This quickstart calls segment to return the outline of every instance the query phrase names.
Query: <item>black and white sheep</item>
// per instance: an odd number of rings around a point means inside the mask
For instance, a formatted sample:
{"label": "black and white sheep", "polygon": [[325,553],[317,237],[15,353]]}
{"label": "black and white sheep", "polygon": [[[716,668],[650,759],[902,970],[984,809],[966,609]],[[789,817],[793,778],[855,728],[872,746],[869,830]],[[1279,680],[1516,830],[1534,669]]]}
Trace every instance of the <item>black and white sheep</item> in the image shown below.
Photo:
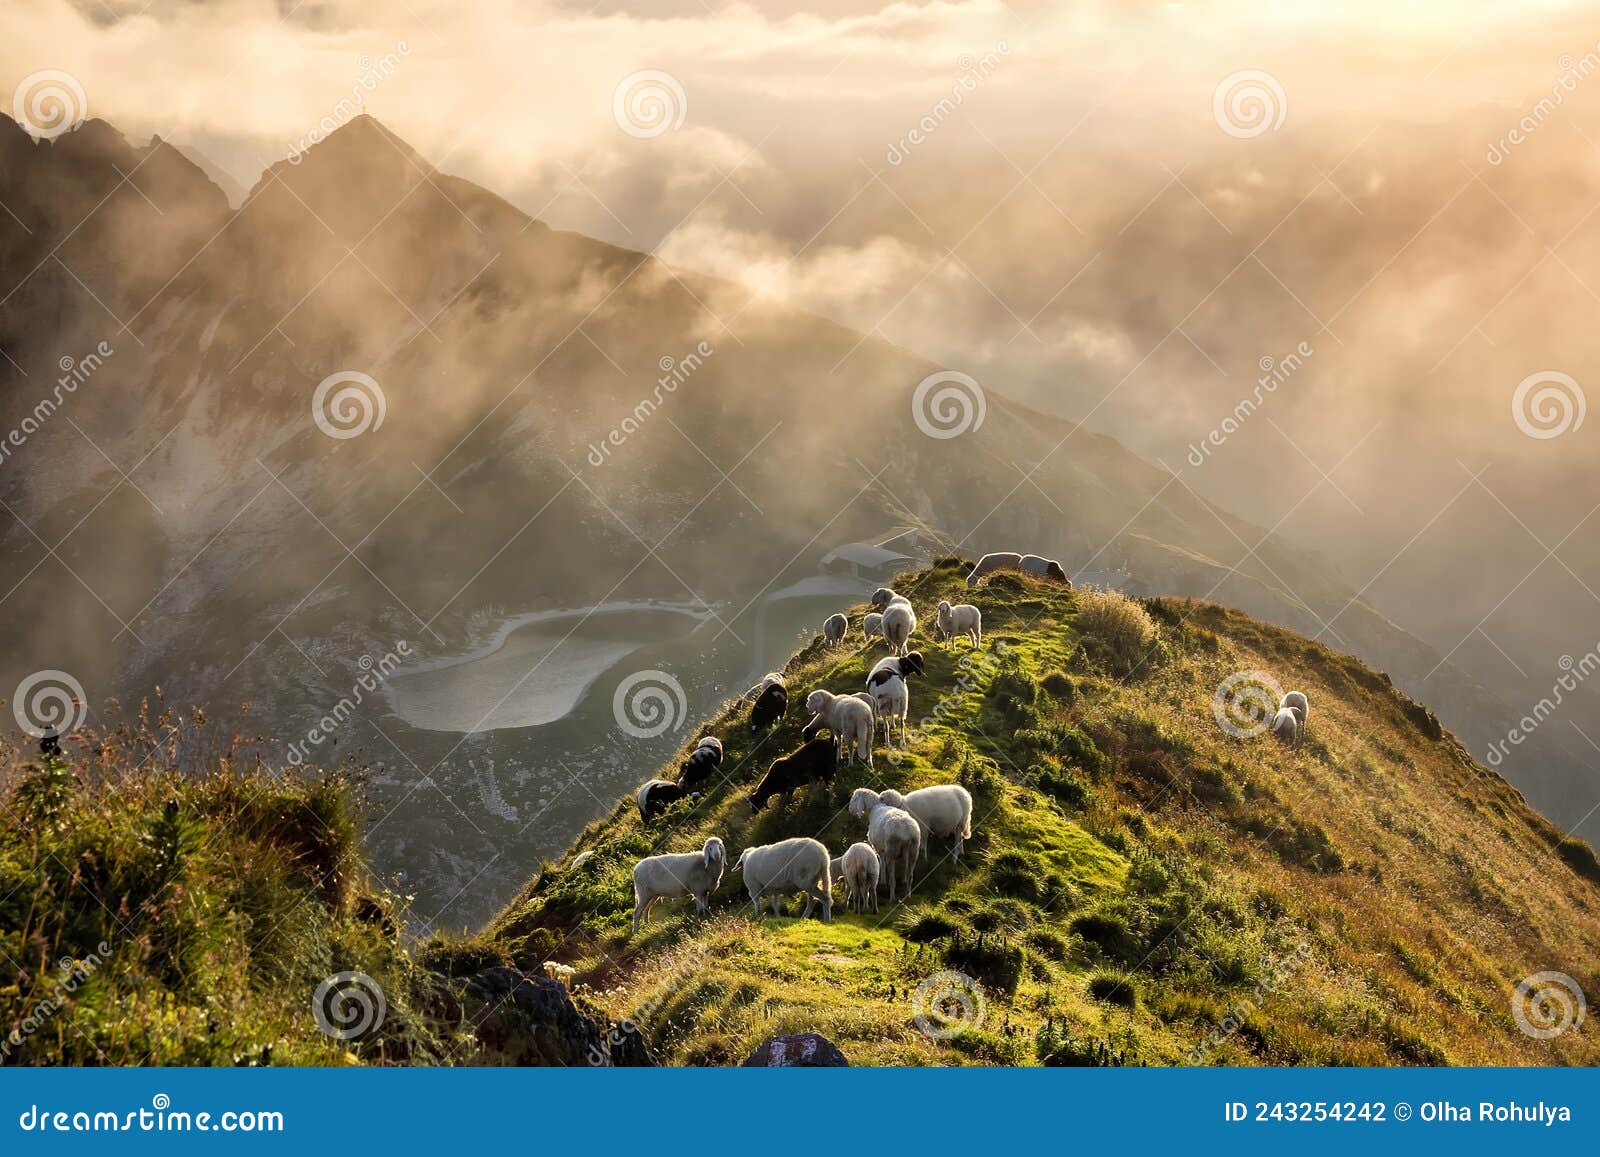
{"label": "black and white sheep", "polygon": [[941,640],[951,640],[960,635],[966,635],[973,647],[981,646],[982,618],[980,608],[970,604],[951,604],[947,601],[941,601],[936,608],[936,635]]}
{"label": "black and white sheep", "polygon": [[822,629],[822,636],[826,645],[830,647],[836,646],[842,642],[848,629],[848,617],[840,612],[831,615],[824,621]]}
{"label": "black and white sheep", "polygon": [[795,837],[772,844],[743,849],[732,870],[742,873],[755,915],[760,916],[762,896],[770,893],[773,916],[780,915],[780,896],[786,892],[803,891],[807,898],[802,918],[809,917],[816,902],[821,902],[823,922],[830,922],[832,909],[831,878],[831,861],[826,847],[819,841],[805,837]]}
{"label": "black and white sheep", "polygon": [[750,730],[754,732],[773,725],[785,714],[788,702],[788,688],[780,675],[775,680],[768,682],[758,694],[751,709],[750,720]]}
{"label": "black and white sheep", "polygon": [[849,808],[853,815],[868,817],[868,842],[878,855],[882,874],[887,877],[889,900],[894,901],[897,895],[897,881],[902,883],[909,897],[916,862],[921,848],[921,828],[916,818],[907,811],[883,801],[879,793],[865,787],[856,789],[851,798]]}
{"label": "black and white sheep", "polygon": [[690,791],[700,791],[713,776],[723,761],[723,750],[721,742],[714,737],[706,737],[690,754],[680,767],[679,785]]}
{"label": "black and white sheep", "polygon": [[948,837],[953,840],[951,859],[953,864],[959,861],[964,849],[964,842],[971,837],[973,803],[970,793],[961,785],[945,784],[918,789],[904,795],[890,788],[880,793],[880,800],[908,812],[917,820],[922,836],[922,855],[928,857],[932,836]]}
{"label": "black and white sheep", "polygon": [[837,750],[833,739],[817,739],[811,740],[793,752],[774,760],[766,773],[751,795],[753,809],[759,812],[774,795],[787,796],[804,785],[815,782],[831,784],[835,775],[837,764]]}
{"label": "black and white sheep", "polygon": [[648,823],[680,799],[692,797],[699,794],[677,783],[658,779],[653,779],[640,786],[636,793],[636,800],[643,822]]}
{"label": "black and white sheep", "polygon": [[834,882],[843,881],[845,886],[847,906],[853,911],[878,913],[877,890],[880,868],[877,854],[869,843],[857,842],[831,862],[830,868]]}
{"label": "black and white sheep", "polygon": [[875,720],[871,706],[854,695],[836,695],[824,689],[817,689],[808,694],[805,708],[814,716],[802,731],[802,738],[809,740],[824,726],[832,733],[838,752],[853,764],[858,756],[864,760],[870,768],[873,764],[873,748]]}
{"label": "black and white sheep", "polygon": [[640,860],[633,870],[635,905],[632,930],[635,934],[648,919],[650,909],[657,900],[681,897],[693,897],[696,913],[709,913],[709,896],[721,880],[725,863],[725,848],[720,838],[710,837],[699,852],[659,854]]}
{"label": "black and white sheep", "polygon": [[869,689],[892,676],[897,676],[907,679],[913,676],[925,676],[925,662],[921,651],[911,651],[902,656],[888,656],[875,663],[868,676],[867,685]]}
{"label": "black and white sheep", "polygon": [[1011,552],[991,552],[980,559],[968,576],[966,582],[969,588],[975,587],[981,579],[990,574],[1001,571],[1017,571],[1038,578],[1051,580],[1064,584],[1070,589],[1071,583],[1066,573],[1059,562],[1036,555]]}

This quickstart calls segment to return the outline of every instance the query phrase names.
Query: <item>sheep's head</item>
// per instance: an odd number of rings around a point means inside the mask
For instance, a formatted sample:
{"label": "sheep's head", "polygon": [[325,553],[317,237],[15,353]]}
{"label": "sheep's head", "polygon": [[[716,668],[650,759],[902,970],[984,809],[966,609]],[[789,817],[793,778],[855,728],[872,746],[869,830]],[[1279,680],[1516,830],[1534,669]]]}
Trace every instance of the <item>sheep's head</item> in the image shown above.
{"label": "sheep's head", "polygon": [[701,739],[697,745],[697,750],[702,749],[710,749],[715,751],[719,759],[723,753],[723,744],[719,738],[712,736],[708,736]]}
{"label": "sheep's head", "polygon": [[1046,571],[1047,576],[1060,582],[1067,583],[1070,585],[1070,580],[1059,563],[1055,561],[1050,561],[1047,566]]}
{"label": "sheep's head", "polygon": [[725,862],[725,847],[720,838],[712,836],[705,842],[702,851],[704,865],[708,869],[718,869]]}
{"label": "sheep's head", "polygon": [[883,608],[896,596],[896,592],[886,587],[880,587],[871,595],[870,604],[876,608]]}
{"label": "sheep's head", "polygon": [[756,849],[750,848],[745,848],[742,852],[732,867],[731,871],[738,872],[742,871],[745,859],[750,852]]}
{"label": "sheep's head", "polygon": [[944,619],[950,614],[952,607],[948,600],[941,600],[937,606],[937,614],[940,619]]}
{"label": "sheep's head", "polygon": [[833,694],[823,689],[816,689],[809,694],[806,701],[806,709],[814,714],[823,710],[833,700]]}
{"label": "sheep's head", "polygon": [[862,816],[868,814],[880,801],[880,795],[868,788],[862,787],[855,790],[852,795],[849,804],[851,815]]}
{"label": "sheep's head", "polygon": [[878,794],[877,800],[879,804],[897,808],[904,808],[906,803],[904,795],[893,789],[886,789]]}
{"label": "sheep's head", "polygon": [[910,651],[900,659],[900,666],[902,677],[913,674],[922,676],[925,672],[924,661],[921,651]]}

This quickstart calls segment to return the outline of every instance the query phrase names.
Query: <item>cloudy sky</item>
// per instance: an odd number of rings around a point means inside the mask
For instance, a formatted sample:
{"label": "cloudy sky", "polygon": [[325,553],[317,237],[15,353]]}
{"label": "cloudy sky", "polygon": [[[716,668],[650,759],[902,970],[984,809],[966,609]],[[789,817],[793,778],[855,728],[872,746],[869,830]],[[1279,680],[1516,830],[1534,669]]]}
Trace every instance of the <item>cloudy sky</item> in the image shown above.
{"label": "cloudy sky", "polygon": [[1040,408],[1083,420],[1169,467],[1183,485],[1322,555],[1374,603],[1513,697],[1551,684],[1561,654],[1579,655],[1600,641],[1597,428],[1578,420],[1597,375],[1592,318],[1600,299],[1600,7],[1561,3],[1049,4],[1030,0],[927,3],[521,3],[1,0],[0,82],[8,92],[38,70],[61,69],[79,82],[90,110],[140,139],[155,133],[197,150],[244,186],[360,104],[441,168],[485,185],[541,219],[727,277],[915,349]]}

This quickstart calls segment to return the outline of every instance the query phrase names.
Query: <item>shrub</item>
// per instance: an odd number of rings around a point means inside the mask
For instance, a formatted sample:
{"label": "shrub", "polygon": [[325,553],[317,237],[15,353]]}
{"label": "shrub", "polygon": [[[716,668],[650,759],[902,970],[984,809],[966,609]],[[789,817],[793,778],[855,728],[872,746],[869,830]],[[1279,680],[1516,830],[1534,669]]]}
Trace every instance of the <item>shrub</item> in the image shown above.
{"label": "shrub", "polygon": [[1040,681],[1041,688],[1054,699],[1065,705],[1070,705],[1076,697],[1076,687],[1071,677],[1064,672],[1057,670],[1046,674]]}
{"label": "shrub", "polygon": [[1157,628],[1149,613],[1137,602],[1117,591],[1108,589],[1086,588],[1079,592],[1076,624],[1079,632],[1096,645],[1087,648],[1117,673],[1126,674],[1143,664],[1157,640]]}
{"label": "shrub", "polygon": [[1568,837],[1561,840],[1557,846],[1558,855],[1579,875],[1595,883],[1600,883],[1600,864],[1593,849],[1582,839],[1575,837]]}
{"label": "shrub", "polygon": [[1028,946],[1046,958],[1059,962],[1065,961],[1069,954],[1069,945],[1065,938],[1047,928],[1038,928],[1028,934],[1027,941]]}
{"label": "shrub", "polygon": [[943,959],[946,965],[967,975],[990,987],[1008,993],[1014,992],[1021,978],[1024,956],[1022,948],[995,937],[981,935],[977,937],[953,938],[944,950]]}
{"label": "shrub", "polygon": [[1088,803],[1091,793],[1089,786],[1069,768],[1059,770],[1046,767],[1039,772],[1036,782],[1039,791],[1056,799],[1065,809],[1080,810]]}
{"label": "shrub", "polygon": [[1125,976],[1109,971],[1097,971],[1090,976],[1087,983],[1087,990],[1092,999],[1132,1010],[1138,1006],[1138,994],[1133,976],[1129,975]]}
{"label": "shrub", "polygon": [[1086,942],[1093,945],[1105,955],[1113,959],[1137,962],[1142,954],[1142,939],[1116,914],[1096,912],[1080,915],[1073,920],[1069,927]]}
{"label": "shrub", "polygon": [[903,933],[905,939],[914,943],[929,943],[947,938],[962,926],[940,911],[921,913]]}

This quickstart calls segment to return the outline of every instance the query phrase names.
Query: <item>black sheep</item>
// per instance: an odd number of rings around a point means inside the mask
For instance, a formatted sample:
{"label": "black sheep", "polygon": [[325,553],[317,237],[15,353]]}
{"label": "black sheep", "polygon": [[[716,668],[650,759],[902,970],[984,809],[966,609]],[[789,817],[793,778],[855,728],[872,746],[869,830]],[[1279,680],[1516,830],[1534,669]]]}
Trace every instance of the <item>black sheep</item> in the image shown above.
{"label": "black sheep", "polygon": [[698,791],[709,781],[722,762],[723,754],[721,749],[701,746],[695,749],[681,766],[678,784],[688,791]]}
{"label": "black sheep", "polygon": [[643,821],[647,823],[677,801],[694,794],[682,785],[662,780],[651,780],[640,787],[636,794],[636,799]]}
{"label": "black sheep", "polygon": [[834,741],[830,739],[812,739],[792,753],[774,760],[763,778],[752,794],[751,799],[754,810],[760,811],[773,795],[787,795],[808,783],[817,782],[833,783],[837,764],[837,756]]}
{"label": "black sheep", "polygon": [[772,725],[784,715],[787,709],[788,697],[787,689],[783,684],[773,683],[765,688],[756,699],[751,711],[750,730],[753,732]]}

